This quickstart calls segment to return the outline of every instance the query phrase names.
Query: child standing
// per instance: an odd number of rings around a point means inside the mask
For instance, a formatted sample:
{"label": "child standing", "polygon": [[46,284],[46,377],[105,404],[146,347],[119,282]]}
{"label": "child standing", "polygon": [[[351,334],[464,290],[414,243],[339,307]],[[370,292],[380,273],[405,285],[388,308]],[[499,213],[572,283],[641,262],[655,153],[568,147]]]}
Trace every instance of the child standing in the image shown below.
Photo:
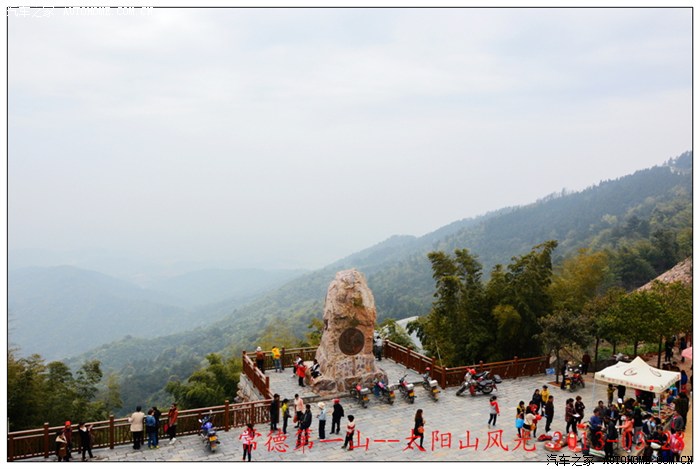
{"label": "child standing", "polygon": [[515,425],[519,439],[522,437],[522,429],[524,425],[524,403],[522,400],[516,409],[516,414]]}
{"label": "child standing", "polygon": [[490,415],[488,423],[490,425],[491,425],[493,421],[493,426],[495,426],[497,417],[500,413],[499,407],[496,396],[491,396],[490,401]]}
{"label": "child standing", "polygon": [[[349,452],[353,450],[353,444],[352,440],[354,435],[355,426],[354,417],[353,415],[348,415],[348,421],[345,441],[342,447],[344,449],[348,448]],[[349,444],[349,449],[348,447]]]}
{"label": "child standing", "polygon": [[542,406],[541,404],[541,415],[545,415],[545,406],[549,400],[550,392],[547,385],[543,385],[540,393]]}
{"label": "child standing", "polygon": [[245,461],[247,455],[247,459],[250,463],[251,460],[253,441],[255,437],[255,431],[253,425],[249,423],[240,438],[243,443],[243,461]]}

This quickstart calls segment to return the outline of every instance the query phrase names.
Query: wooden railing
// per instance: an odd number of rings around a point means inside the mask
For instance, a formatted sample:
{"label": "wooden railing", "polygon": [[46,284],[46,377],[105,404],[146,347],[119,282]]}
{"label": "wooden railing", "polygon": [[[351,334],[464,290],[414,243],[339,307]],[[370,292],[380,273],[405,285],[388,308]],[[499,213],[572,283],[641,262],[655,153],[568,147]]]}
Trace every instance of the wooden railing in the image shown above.
{"label": "wooden railing", "polygon": [[[227,431],[232,428],[245,426],[247,423],[260,424],[269,422],[269,400],[231,404],[227,400],[224,405],[197,409],[181,410],[178,415],[177,430],[177,435],[198,434],[202,425],[197,421],[207,414],[212,413],[214,423],[217,429]],[[62,426],[50,427],[46,423],[43,428],[8,433],[8,461],[38,457],[48,458],[55,454],[55,439]],[[93,448],[108,448],[112,449],[117,445],[132,444],[132,435],[128,418],[116,419],[111,415],[109,421],[102,421],[93,423],[92,431],[94,438]],[[73,429],[73,448],[76,452],[80,444],[76,425]],[[167,422],[167,415],[163,415],[159,427],[159,439],[168,438],[163,433],[163,424]]]}
{"label": "wooden railing", "polygon": [[[249,423],[260,424],[269,422],[269,406],[272,396],[268,377],[255,366],[254,353],[242,353],[242,371],[264,398],[264,400],[233,404],[226,401],[224,405],[198,409],[180,410],[178,418],[177,435],[198,434],[201,426],[198,421],[204,414],[213,413],[215,427],[228,432],[230,428],[241,427]],[[505,379],[544,373],[548,365],[549,357],[539,357],[506,361],[449,368],[438,365],[435,360],[389,341],[385,341],[383,352],[384,356],[420,373],[430,366],[432,378],[437,380],[442,388],[460,385],[468,368],[474,368],[478,371],[489,370]],[[57,433],[64,427],[50,427],[46,423],[43,428],[8,433],[8,461],[38,457],[48,458],[55,453],[55,440]],[[116,419],[111,415],[109,420],[93,423],[94,448],[113,448],[118,445],[131,444],[132,436],[127,418]],[[282,349],[282,365],[289,369],[298,354],[307,362],[315,358],[317,347],[307,348]],[[271,353],[266,351],[264,369],[274,369]],[[163,423],[167,422],[167,415],[162,415],[158,432],[162,433]],[[78,450],[79,440],[76,428],[74,434],[74,449]],[[160,439],[168,437],[160,434]]]}
{"label": "wooden railing", "polygon": [[422,374],[426,368],[430,366],[432,379],[436,379],[443,389],[450,386],[460,386],[468,368],[475,368],[477,372],[489,370],[492,375],[497,374],[505,379],[544,373],[549,364],[549,357],[545,356],[523,359],[516,357],[512,360],[488,363],[481,362],[477,364],[450,368],[441,366],[436,362],[435,358],[430,358],[416,352],[409,347],[404,347],[389,341],[385,341],[383,350],[384,356]]}

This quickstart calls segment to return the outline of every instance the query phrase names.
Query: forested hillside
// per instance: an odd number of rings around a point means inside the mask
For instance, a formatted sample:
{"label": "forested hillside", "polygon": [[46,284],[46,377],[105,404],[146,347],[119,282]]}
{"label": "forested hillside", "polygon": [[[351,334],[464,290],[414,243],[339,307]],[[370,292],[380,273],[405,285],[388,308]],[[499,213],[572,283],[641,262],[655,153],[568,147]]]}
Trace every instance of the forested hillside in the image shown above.
{"label": "forested hillside", "polygon": [[162,397],[162,389],[168,379],[186,379],[188,364],[203,364],[206,353],[224,351],[227,356],[258,345],[265,347],[297,345],[304,336],[312,319],[321,317],[327,287],[337,271],[353,267],[365,273],[376,300],[379,320],[427,314],[434,300],[435,286],[427,253],[438,250],[449,252],[466,247],[478,260],[486,273],[499,264],[507,265],[513,257],[527,254],[534,246],[551,239],[559,242],[551,257],[555,264],[572,255],[580,248],[608,251],[610,262],[610,282],[630,289],[641,285],[692,253],[692,154],[686,153],[662,166],[646,169],[616,180],[602,182],[581,192],[555,194],[527,206],[510,208],[472,219],[459,221],[422,237],[397,236],[366,250],[343,259],[325,268],[296,279],[267,295],[232,312],[230,305],[223,303],[211,312],[212,323],[194,331],[161,338],[130,339],[104,346],[71,362],[75,367],[87,358],[100,359],[105,369],[119,372],[123,388],[125,409]]}

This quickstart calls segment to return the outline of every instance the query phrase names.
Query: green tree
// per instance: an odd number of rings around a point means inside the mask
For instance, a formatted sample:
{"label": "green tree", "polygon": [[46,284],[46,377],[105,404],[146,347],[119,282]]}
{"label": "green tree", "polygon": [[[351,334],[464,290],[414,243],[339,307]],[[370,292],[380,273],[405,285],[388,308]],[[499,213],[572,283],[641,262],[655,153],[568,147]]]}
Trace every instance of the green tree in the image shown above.
{"label": "green tree", "polygon": [[107,376],[106,381],[105,388],[98,393],[98,399],[103,403],[108,414],[113,414],[123,407],[123,402],[121,398],[119,379],[118,375],[114,373],[111,373]]}
{"label": "green tree", "polygon": [[664,323],[668,320],[658,294],[649,290],[635,291],[624,296],[620,300],[619,308],[626,325],[626,332],[625,337],[627,341],[634,344],[634,355],[637,355],[639,343],[643,341],[655,341],[659,330],[664,330]]}
{"label": "green tree", "polygon": [[201,368],[192,373],[185,383],[178,380],[169,381],[165,389],[170,394],[185,408],[198,408],[224,404],[225,400],[234,401],[240,376],[240,360],[233,358],[224,361],[220,355],[212,353],[206,356],[208,364],[207,368]]}
{"label": "green tree", "polygon": [[583,313],[563,309],[559,309],[546,316],[537,319],[542,331],[537,336],[549,353],[554,352],[556,359],[556,382],[559,382],[559,373],[560,353],[561,349],[571,346],[578,346],[585,347],[588,343],[590,339],[590,323]]}
{"label": "green tree", "polygon": [[385,319],[377,328],[382,331],[384,338],[404,347],[413,347],[414,345],[412,340],[403,328],[398,325],[394,319]]}
{"label": "green tree", "polygon": [[575,256],[566,258],[553,276],[550,291],[553,307],[560,309],[566,309],[577,313],[582,311],[586,303],[597,295],[609,274],[607,262],[607,255],[603,252],[590,253],[588,249],[580,249]]}
{"label": "green tree", "polygon": [[46,421],[53,425],[61,424],[65,421],[73,418],[73,403],[77,396],[75,382],[73,375],[68,366],[62,362],[58,361],[54,361],[47,364],[47,375],[45,381],[45,389]]}
{"label": "green tree", "polygon": [[659,341],[657,367],[661,367],[661,358],[663,337],[676,332],[687,332],[692,330],[692,315],[693,311],[692,298],[692,286],[684,284],[680,282],[664,283],[659,281],[654,281],[651,288],[651,292],[657,296],[663,310],[662,318],[658,318],[659,327],[657,331]]}
{"label": "green tree", "polygon": [[427,254],[432,266],[436,289],[435,300],[429,314],[409,324],[407,328],[409,333],[416,332],[424,348],[429,355],[438,357],[445,366],[455,366],[485,358],[483,345],[490,339],[486,325],[490,316],[485,307],[484,289],[481,280],[481,266],[473,255],[466,249],[457,249],[453,258],[440,250]]}
{"label": "green tree", "polygon": [[[503,282],[503,287],[498,304],[502,306],[509,305],[517,312],[520,318],[521,329],[519,335],[511,341],[505,342],[497,341],[499,350],[517,350],[519,356],[528,357],[536,356],[541,353],[540,343],[532,338],[541,332],[538,318],[545,316],[552,311],[552,300],[549,292],[552,276],[552,265],[551,256],[558,243],[554,239],[534,247],[529,254],[515,257],[502,278],[496,277],[496,281]],[[498,293],[492,288],[487,288],[493,295]],[[500,359],[512,358],[502,353]],[[508,337],[508,334],[501,334],[502,337]],[[511,319],[516,316],[509,314]]]}
{"label": "green tree", "polygon": [[45,377],[44,372],[46,368],[41,357],[35,354],[27,358],[16,358],[16,349],[9,349],[8,354],[7,383],[7,406],[9,431],[14,431],[42,426],[46,419],[44,415],[46,393],[47,389],[44,384]]}
{"label": "green tree", "polygon": [[613,287],[601,295],[591,299],[584,305],[583,312],[583,316],[588,319],[591,325],[591,335],[595,339],[594,362],[594,366],[597,370],[599,347],[601,340],[606,340],[615,346],[624,338],[626,331],[626,326],[625,319],[620,312],[620,300],[626,293],[624,289],[617,287]]}

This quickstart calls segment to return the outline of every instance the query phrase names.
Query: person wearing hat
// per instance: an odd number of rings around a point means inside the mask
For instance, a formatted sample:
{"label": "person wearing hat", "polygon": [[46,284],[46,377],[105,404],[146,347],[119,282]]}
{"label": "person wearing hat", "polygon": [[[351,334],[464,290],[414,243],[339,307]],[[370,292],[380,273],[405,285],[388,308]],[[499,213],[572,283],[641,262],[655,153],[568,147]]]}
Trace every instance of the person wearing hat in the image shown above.
{"label": "person wearing hat", "polygon": [[65,461],[69,461],[72,457],[71,450],[72,452],[72,426],[70,421],[66,421],[64,427],[64,437],[66,441],[66,452]]}
{"label": "person wearing hat", "polygon": [[320,409],[320,412],[318,416],[319,426],[319,437],[321,440],[325,439],[325,430],[326,420],[327,416],[325,408],[325,403],[321,402],[317,405]]}
{"label": "person wearing hat", "polygon": [[332,419],[331,434],[335,433],[336,434],[340,434],[341,419],[344,415],[344,409],[340,403],[340,399],[335,399],[334,402],[332,415]]}
{"label": "person wearing hat", "polygon": [[259,345],[256,350],[256,365],[259,370],[264,374],[265,372],[264,366],[265,352],[263,352],[261,347]]}

